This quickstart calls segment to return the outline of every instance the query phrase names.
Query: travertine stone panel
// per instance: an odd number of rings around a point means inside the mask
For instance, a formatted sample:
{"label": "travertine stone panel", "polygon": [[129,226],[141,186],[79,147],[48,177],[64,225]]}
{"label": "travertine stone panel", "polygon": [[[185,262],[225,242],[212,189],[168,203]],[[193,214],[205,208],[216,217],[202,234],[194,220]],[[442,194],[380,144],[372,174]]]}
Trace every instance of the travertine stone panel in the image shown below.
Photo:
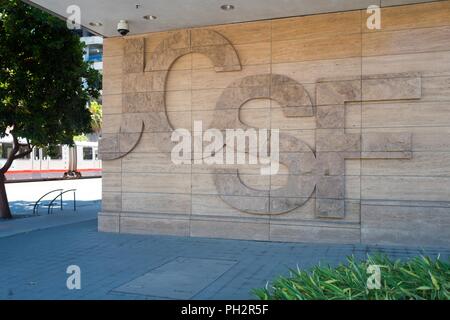
{"label": "travertine stone panel", "polygon": [[344,133],[344,130],[332,129],[317,129],[316,136],[316,148],[317,152],[359,152],[361,148],[360,134],[352,133]]}
{"label": "travertine stone panel", "polygon": [[122,194],[119,192],[102,192],[102,210],[105,212],[120,212],[122,209]]}
{"label": "travertine stone panel", "polygon": [[422,77],[433,76],[446,76],[450,75],[450,65],[448,62],[450,58],[450,51],[442,51],[438,52],[424,52],[405,54],[386,55],[380,56],[363,57],[362,62],[362,71],[363,75],[369,75],[385,73],[421,72]]}
{"label": "travertine stone panel", "polygon": [[144,38],[140,37],[132,37],[134,38],[129,38],[124,40],[123,49],[124,47],[124,54],[125,56],[132,53],[137,53],[144,52],[144,44],[145,46]]}
{"label": "travertine stone panel", "polygon": [[343,129],[345,125],[345,105],[341,104],[343,105],[319,106],[317,108],[317,129]]}
{"label": "travertine stone panel", "polygon": [[142,133],[123,133],[118,135],[119,141],[119,152],[125,153],[129,153],[134,147],[137,142],[141,139]]}
{"label": "travertine stone panel", "polygon": [[256,22],[252,22],[241,24],[232,24],[216,26],[209,27],[208,29],[213,30],[223,35],[227,39],[234,45],[249,44],[271,41],[271,25],[272,21],[258,21]]}
{"label": "travertine stone panel", "polygon": [[192,47],[192,52],[193,52],[205,55],[209,58],[214,66],[216,72],[233,71],[240,70],[241,67],[239,62],[236,58],[236,53],[234,47],[229,44],[224,45],[215,46],[206,46]]}
{"label": "travertine stone panel", "polygon": [[381,203],[390,201],[412,201],[435,202],[446,202],[448,199],[448,193],[450,182],[450,178],[446,176],[439,177],[427,176],[361,176],[361,195],[362,199],[373,200],[379,200]]}
{"label": "travertine stone panel", "polygon": [[104,96],[105,95],[118,95],[122,93],[122,86],[123,78],[122,74],[115,74],[113,75],[105,75],[103,79],[102,88]]}
{"label": "travertine stone panel", "polygon": [[195,29],[191,30],[191,46],[194,47],[211,46],[230,45],[229,41],[218,33],[214,31],[206,29]]}
{"label": "travertine stone panel", "polygon": [[133,38],[125,40],[124,49],[123,70],[124,74],[131,73],[138,73],[143,72],[144,66],[144,38]]}
{"label": "travertine stone panel", "polygon": [[410,245],[419,243],[426,246],[446,246],[450,241],[450,234],[448,231],[450,227],[448,217],[449,211],[448,207],[427,206],[426,202],[415,206],[407,205],[402,206],[396,205],[394,206],[377,204],[369,205],[362,205],[361,211],[362,217],[362,223],[361,227],[362,235],[362,241],[365,243],[394,244]]}
{"label": "travertine stone panel", "polygon": [[317,174],[324,176],[341,176],[345,175],[345,159],[346,154],[338,152],[318,152],[316,158],[317,156]]}
{"label": "travertine stone panel", "polygon": [[159,234],[179,236],[189,236],[189,224],[190,224],[188,219],[173,219],[158,217],[151,217],[148,215],[136,215],[134,216],[124,216],[120,217],[120,232],[126,233],[137,234]]}
{"label": "travertine stone panel", "polygon": [[[117,161],[122,161],[122,167],[124,172],[149,173],[191,173],[191,164],[177,164],[173,163],[171,159],[171,155],[170,151],[165,153],[140,153],[139,150],[135,149],[136,152],[131,153],[122,159]],[[161,143],[161,139],[160,141],[154,141],[154,143]]]}
{"label": "travertine stone panel", "polygon": [[[358,79],[361,75],[361,58],[345,58],[343,59],[338,59],[294,62],[272,64],[272,72],[275,73],[285,75],[304,85],[309,84],[314,84],[325,77],[332,79],[337,79],[341,81]],[[386,73],[391,71],[385,70]],[[377,74],[380,72],[372,72]]]}
{"label": "travertine stone panel", "polygon": [[99,151],[101,154],[108,153],[115,153],[119,152],[119,142],[116,135],[114,134],[103,134],[103,136],[100,143],[99,144]]}
{"label": "travertine stone panel", "polygon": [[191,210],[191,196],[188,194],[177,194],[151,193],[143,197],[141,193],[124,193],[122,197],[122,207],[124,211],[129,212],[158,213],[156,214],[168,214],[172,215],[177,214],[190,214]]}
{"label": "travertine stone panel", "polygon": [[193,219],[190,227],[191,235],[197,237],[213,237],[233,239],[254,240],[269,240],[269,225],[267,222],[263,223],[259,222],[253,222],[210,220],[205,221]]}
{"label": "travertine stone panel", "polygon": [[[141,133],[129,133],[125,132],[102,137],[99,141],[99,155],[102,160],[112,160],[120,158],[124,156],[133,150],[138,143],[144,131],[144,122],[140,119],[141,127]],[[124,130],[126,132],[126,126]]]}
{"label": "travertine stone panel", "polygon": [[124,43],[125,39],[122,37],[118,37],[114,38],[105,38],[103,41],[103,50],[104,48],[103,57],[123,56],[124,52]]}
{"label": "travertine stone panel", "polygon": [[118,55],[120,56],[104,56],[103,59],[103,71],[102,73],[104,77],[107,77],[111,75],[122,75],[123,73],[123,59],[124,59],[123,55]]}
{"label": "travertine stone panel", "polygon": [[98,231],[103,232],[110,232],[119,233],[120,231],[120,217],[118,213],[114,214],[109,212],[107,214],[103,213],[99,214],[98,219]]}
{"label": "travertine stone panel", "polygon": [[339,81],[321,82],[317,83],[316,88],[316,101],[317,105],[341,105],[349,101],[361,101],[361,80],[353,80],[351,81]]}
{"label": "travertine stone panel", "polygon": [[136,193],[141,192],[156,193],[187,194],[191,192],[191,175],[182,173],[130,173],[122,177],[122,192],[127,192]]}
{"label": "travertine stone panel", "polygon": [[[272,21],[272,33],[273,39],[281,40],[302,39],[314,36],[318,36],[348,33],[356,33],[361,32],[361,12],[357,11],[352,11],[350,12],[344,12],[297,17],[285,19],[279,19]],[[365,23],[366,21],[364,18],[364,27],[366,27]]]}
{"label": "travertine stone panel", "polygon": [[[235,48],[239,55],[239,58],[242,66],[253,65],[268,64],[270,63],[271,55],[270,48],[271,50],[271,42],[262,42],[260,43],[254,43],[248,44],[234,45]],[[195,70],[196,69],[213,68],[213,63],[205,55],[198,53],[194,53],[192,56],[192,69]]]}
{"label": "travertine stone panel", "polygon": [[338,176],[324,176],[320,177],[319,182],[317,187],[316,196],[317,198],[330,199],[342,199],[343,201],[344,195],[344,175]]}
{"label": "travertine stone panel", "polygon": [[[248,76],[232,83],[224,90],[217,103],[216,110],[227,109],[235,109],[228,112],[232,115],[234,111],[233,119],[239,119],[239,108],[248,101],[254,99],[261,99],[265,98],[277,101],[283,109],[283,113],[288,117],[310,117],[314,115],[314,112],[310,97],[304,88],[295,81],[285,76],[274,74],[261,74],[263,75]],[[221,129],[234,128],[229,126],[224,126],[220,122],[223,120],[219,119],[214,122],[212,127]]]}
{"label": "travertine stone panel", "polygon": [[134,113],[157,112],[164,112],[164,92],[139,92],[135,93],[127,93],[123,95],[122,113]]}
{"label": "travertine stone panel", "polygon": [[[265,197],[261,198],[256,197],[234,196],[232,195],[226,196],[227,202],[223,200],[225,196],[222,197],[218,195],[202,194],[192,194],[192,214],[191,218],[199,219],[203,220],[212,217],[219,219],[231,221],[239,219],[243,219],[252,221],[267,222],[271,219],[266,215],[262,215],[258,213],[268,207],[268,198]],[[235,203],[242,202],[242,207],[255,209],[258,211],[254,213],[250,213],[236,209],[229,203]]]}
{"label": "travertine stone panel", "polygon": [[118,114],[122,113],[122,95],[118,94],[112,95],[107,95],[103,94],[102,97],[103,108],[102,109],[103,115]]}
{"label": "travertine stone panel", "polygon": [[248,187],[241,183],[238,171],[236,170],[220,170],[220,174],[215,174],[214,179],[215,184],[217,188],[218,194],[225,196],[230,195],[239,196],[262,197],[268,197],[269,193],[268,191],[258,190]]}
{"label": "travertine stone panel", "polygon": [[346,102],[367,101],[392,100],[413,99],[417,99],[421,98],[421,76],[417,73],[400,73],[398,74],[380,74],[363,76],[362,80],[338,81],[322,81],[317,84],[316,91],[316,101],[317,105],[341,105]]}
{"label": "travertine stone panel", "polygon": [[420,51],[424,52],[435,51],[448,51],[450,48],[450,26],[445,26],[443,27],[425,28],[380,32],[363,34],[363,56],[398,54],[413,53]]}
{"label": "travertine stone panel", "polygon": [[154,85],[154,80],[156,84],[158,79],[154,79],[154,73],[131,73],[129,74],[125,74],[123,77],[122,93],[129,93],[144,92],[153,91]]}
{"label": "travertine stone panel", "polygon": [[[447,127],[450,120],[450,105],[446,102],[436,101],[438,102],[421,102],[417,101],[409,102],[401,102],[397,101],[389,103],[387,102],[382,104],[376,103],[368,103],[363,106],[362,113],[362,118],[363,126],[368,129],[377,128],[392,128],[409,127],[412,129],[423,127]],[[389,113],[389,117],[385,116]]]}
{"label": "travertine stone panel", "polygon": [[420,99],[422,95],[421,92],[421,79],[420,75],[413,75],[404,78],[397,77],[377,79],[363,78],[362,84],[363,98],[364,101],[391,100],[416,99]]}
{"label": "travertine stone panel", "polygon": [[334,227],[327,226],[309,225],[311,224],[298,225],[291,223],[271,223],[270,228],[270,240],[275,241],[313,242],[336,243],[356,243],[360,241],[360,231],[359,226],[355,226],[351,227],[347,226],[343,227],[334,226]]}
{"label": "travertine stone panel", "polygon": [[[233,196],[224,195],[220,195],[220,198],[227,204],[234,208],[238,208],[239,211],[244,212],[248,214],[267,214],[269,211],[269,197],[243,197],[232,195]],[[241,184],[241,182],[238,183]]]}
{"label": "travertine stone panel", "polygon": [[270,64],[266,64],[264,65],[251,65],[243,66],[241,71],[237,72],[225,72],[217,73],[214,68],[202,69],[192,69],[192,90],[199,90],[224,89],[229,87],[234,82],[247,76],[256,75],[266,74],[270,73]]}
{"label": "travertine stone panel", "polygon": [[169,70],[174,61],[180,57],[189,53],[200,53],[208,56],[215,68],[216,72],[241,70],[241,64],[234,48],[225,37],[215,31],[204,29],[194,29],[192,30],[185,30],[173,33],[170,37],[165,40],[158,46],[153,54],[150,62],[146,67],[146,71]]}
{"label": "travertine stone panel", "polygon": [[[429,152],[425,151],[413,152],[412,158],[409,160],[397,159],[399,160],[388,160],[366,161],[362,161],[361,172],[362,175],[377,176],[400,176],[404,177],[413,176],[417,176],[450,177],[450,151],[433,151],[431,157]],[[413,143],[416,144],[416,139]]]}
{"label": "travertine stone panel", "polygon": [[122,182],[121,177],[121,173],[119,172],[103,172],[102,175],[103,180],[102,181],[102,191],[105,192],[116,192],[120,193],[122,191],[121,184]]}
{"label": "travertine stone panel", "polygon": [[412,149],[412,135],[407,133],[364,133],[362,136],[362,151],[373,152],[410,152]]}
{"label": "travertine stone panel", "polygon": [[341,199],[333,199],[321,198],[316,200],[316,215],[321,218],[326,218],[345,219],[345,201]]}
{"label": "travertine stone panel", "polygon": [[[303,39],[297,39],[282,41],[273,41],[272,46],[272,62],[277,63],[311,60],[321,60],[342,58],[357,57],[361,55],[361,33],[354,33],[352,34],[326,35],[315,37],[310,37]],[[329,47],[333,48],[331,50],[325,49]]]}

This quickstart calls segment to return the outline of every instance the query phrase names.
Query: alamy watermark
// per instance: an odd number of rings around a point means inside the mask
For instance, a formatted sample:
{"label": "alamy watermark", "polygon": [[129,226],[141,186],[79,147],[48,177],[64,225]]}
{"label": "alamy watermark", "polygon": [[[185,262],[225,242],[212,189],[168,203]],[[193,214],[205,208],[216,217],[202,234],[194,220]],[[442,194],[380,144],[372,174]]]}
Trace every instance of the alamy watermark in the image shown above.
{"label": "alamy watermark", "polygon": [[261,175],[274,175],[278,173],[279,169],[279,129],[257,129],[251,128],[245,129],[227,129],[223,131],[212,128],[203,132],[203,125],[202,121],[194,121],[193,135],[189,130],[181,128],[174,130],[171,137],[172,142],[178,143],[173,148],[171,152],[171,158],[173,163],[178,165],[185,164],[228,165],[241,165],[245,164],[261,166],[260,171]]}
{"label": "alamy watermark", "polygon": [[369,265],[367,268],[366,272],[370,275],[367,280],[366,284],[368,290],[372,290],[377,289],[375,290],[381,289],[381,270],[379,265]]}
{"label": "alamy watermark", "polygon": [[379,6],[377,5],[371,5],[366,9],[367,14],[370,14],[366,21],[366,25],[369,30],[380,30],[381,28],[381,10]]}
{"label": "alamy watermark", "polygon": [[77,265],[71,265],[67,267],[66,272],[69,276],[66,281],[66,287],[70,290],[80,290],[81,288],[81,270],[79,266]]}
{"label": "alamy watermark", "polygon": [[66,12],[68,16],[66,20],[67,28],[71,30],[79,30],[81,27],[81,9],[79,6],[75,5],[71,5],[66,8]]}

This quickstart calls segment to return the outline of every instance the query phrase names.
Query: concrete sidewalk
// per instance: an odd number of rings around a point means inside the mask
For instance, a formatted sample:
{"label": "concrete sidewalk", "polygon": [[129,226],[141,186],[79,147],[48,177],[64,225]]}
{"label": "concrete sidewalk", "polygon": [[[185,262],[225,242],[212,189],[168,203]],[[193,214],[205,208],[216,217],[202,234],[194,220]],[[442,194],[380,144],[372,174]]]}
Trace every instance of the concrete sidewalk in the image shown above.
{"label": "concrete sidewalk", "polygon": [[85,203],[81,206],[77,208],[77,212],[72,210],[71,204],[65,206],[64,211],[60,211],[59,208],[55,208],[53,214],[48,214],[45,210],[38,216],[21,217],[12,219],[13,220],[0,221],[0,238],[7,237],[23,233],[51,228],[66,225],[97,219],[97,214],[100,210],[100,201],[92,201],[94,202]]}
{"label": "concrete sidewalk", "polygon": [[[289,268],[308,268],[319,263],[334,265],[345,261],[346,256],[352,255],[362,259],[369,253],[382,252],[394,258],[404,259],[422,254],[447,259],[450,255],[450,248],[437,248],[429,249],[377,246],[264,242],[148,235],[97,233],[97,221],[93,220],[54,227],[48,227],[62,220],[76,219],[67,215],[25,219],[36,222],[47,221],[44,225],[46,229],[33,231],[0,238],[0,299],[198,299],[253,299],[251,289],[265,286],[267,282],[282,274],[287,275]],[[65,284],[69,276],[66,271],[70,265],[80,266],[81,274],[81,290],[69,290]]]}

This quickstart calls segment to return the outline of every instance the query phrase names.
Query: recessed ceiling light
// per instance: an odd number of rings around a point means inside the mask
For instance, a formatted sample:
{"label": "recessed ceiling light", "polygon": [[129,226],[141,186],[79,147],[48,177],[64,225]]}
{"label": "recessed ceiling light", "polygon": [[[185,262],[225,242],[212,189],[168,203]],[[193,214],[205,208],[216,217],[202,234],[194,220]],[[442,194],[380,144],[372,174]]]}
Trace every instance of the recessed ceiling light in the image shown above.
{"label": "recessed ceiling light", "polygon": [[143,18],[146,20],[156,20],[157,18],[156,16],[152,15],[145,15]]}
{"label": "recessed ceiling light", "polygon": [[224,4],[226,5],[222,5],[220,8],[225,11],[229,11],[234,9],[235,8],[234,5],[228,4]]}
{"label": "recessed ceiling light", "polygon": [[99,27],[103,25],[101,22],[90,22],[89,25],[93,27]]}

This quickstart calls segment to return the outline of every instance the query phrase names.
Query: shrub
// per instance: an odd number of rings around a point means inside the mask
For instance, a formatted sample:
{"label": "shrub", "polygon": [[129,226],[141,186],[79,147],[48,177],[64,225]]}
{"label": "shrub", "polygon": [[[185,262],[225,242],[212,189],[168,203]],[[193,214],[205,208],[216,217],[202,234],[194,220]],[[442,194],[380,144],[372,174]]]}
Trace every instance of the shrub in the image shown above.
{"label": "shrub", "polygon": [[[396,300],[407,299],[429,299],[450,300],[450,260],[442,261],[439,257],[434,260],[427,257],[416,257],[408,261],[392,260],[384,255],[369,256],[365,261],[358,261],[353,256],[347,258],[347,265],[341,264],[335,268],[319,265],[305,271],[299,269],[290,271],[290,277],[279,276],[271,285],[267,284],[265,288],[253,290],[253,294],[262,300],[372,300],[392,299]],[[368,289],[367,283],[372,274],[367,271],[370,265],[379,266],[381,273],[380,289]]]}

